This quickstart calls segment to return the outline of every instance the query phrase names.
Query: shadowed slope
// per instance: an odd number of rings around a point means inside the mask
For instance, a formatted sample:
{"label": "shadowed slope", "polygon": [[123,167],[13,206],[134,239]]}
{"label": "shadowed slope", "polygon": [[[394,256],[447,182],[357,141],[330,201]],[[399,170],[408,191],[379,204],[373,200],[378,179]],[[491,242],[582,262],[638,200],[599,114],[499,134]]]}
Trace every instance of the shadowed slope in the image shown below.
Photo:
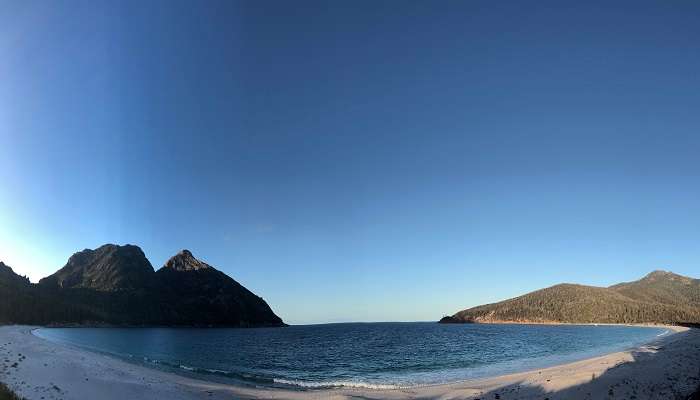
{"label": "shadowed slope", "polygon": [[172,306],[169,310],[168,319],[183,324],[219,324],[247,326],[252,325],[264,325],[277,326],[283,324],[282,320],[274,314],[268,305],[261,297],[257,296],[228,276],[209,265],[197,259],[188,250],[184,250],[168,260],[156,274],[162,292],[166,298],[166,302]]}
{"label": "shadowed slope", "polygon": [[28,279],[16,275],[11,269],[0,262],[0,323],[45,324],[77,324],[219,326],[249,327],[254,326],[284,326],[282,320],[273,312],[265,301],[222,272],[194,258],[189,251],[184,250],[173,257],[156,273],[140,248],[132,245],[120,246],[109,244],[94,250],[85,250],[72,255],[66,265],[54,274],[41,280],[39,284],[31,284]]}

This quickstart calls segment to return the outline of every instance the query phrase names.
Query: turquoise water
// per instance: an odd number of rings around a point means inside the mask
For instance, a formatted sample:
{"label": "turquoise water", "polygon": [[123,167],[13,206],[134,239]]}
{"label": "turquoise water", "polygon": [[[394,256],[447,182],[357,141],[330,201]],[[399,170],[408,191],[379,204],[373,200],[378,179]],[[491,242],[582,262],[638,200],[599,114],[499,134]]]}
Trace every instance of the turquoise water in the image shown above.
{"label": "turquoise water", "polygon": [[48,340],[107,354],[138,364],[208,380],[262,386],[289,387],[303,389],[342,387],[392,388],[445,383],[545,367],[630,348],[669,333],[666,329],[614,326],[483,325],[475,324],[458,325],[430,323],[351,323],[252,329],[126,328],[44,328],[34,331],[35,335]]}

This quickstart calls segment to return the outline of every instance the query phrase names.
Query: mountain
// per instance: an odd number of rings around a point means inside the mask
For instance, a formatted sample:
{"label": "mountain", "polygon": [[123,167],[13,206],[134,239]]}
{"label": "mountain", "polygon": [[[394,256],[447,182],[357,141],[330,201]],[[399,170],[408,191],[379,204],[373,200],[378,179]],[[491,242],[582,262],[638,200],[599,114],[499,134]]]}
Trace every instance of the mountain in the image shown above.
{"label": "mountain", "polygon": [[657,270],[637,281],[618,284],[609,288],[630,298],[640,301],[682,306],[689,305],[696,305],[700,304],[700,280],[678,275],[671,272]]}
{"label": "mountain", "polygon": [[120,246],[112,244],[106,244],[94,250],[86,249],[71,256],[65,266],[52,275],[41,280],[40,285],[55,285],[63,289],[74,288],[84,288],[105,291],[126,290],[144,288],[149,286],[154,276],[154,270],[142,250],[137,246],[130,245]]}
{"label": "mountain", "polygon": [[0,261],[0,285],[7,286],[27,286],[31,283],[28,278],[17,275],[11,268]]}
{"label": "mountain", "polygon": [[282,320],[274,314],[267,303],[262,299],[219,270],[197,259],[188,250],[184,250],[168,260],[164,266],[156,273],[156,279],[162,287],[162,292],[168,296],[168,303],[175,306],[170,309],[169,319],[185,324],[193,324],[192,318],[196,318],[196,322],[208,324],[243,325],[282,325]]}
{"label": "mountain", "polygon": [[19,276],[8,266],[0,261],[0,293],[3,300],[0,303],[0,323],[7,323],[21,317],[21,305],[31,301],[31,295],[29,292],[30,283],[28,279]]}
{"label": "mountain", "polygon": [[284,326],[282,320],[273,312],[265,301],[222,272],[197,259],[185,249],[172,258],[156,273],[139,246],[107,244],[93,250],[87,249],[74,254],[60,270],[32,285],[28,279],[17,275],[11,269],[0,262],[0,317],[0,323],[47,324],[86,324],[249,327],[256,326]]}
{"label": "mountain", "polygon": [[69,308],[63,299],[58,298],[38,289],[37,285],[31,284],[28,278],[17,275],[10,267],[0,261],[0,299],[0,324],[45,324],[57,320],[62,320],[66,317],[66,313]]}
{"label": "mountain", "polygon": [[571,284],[560,284],[497,303],[479,306],[460,311],[451,316],[443,317],[440,322],[447,323],[466,323],[470,322],[483,323],[511,322],[530,323],[665,323],[669,324],[682,323],[700,323],[700,280],[690,278],[664,271],[654,271],[640,280],[614,285],[606,288]]}

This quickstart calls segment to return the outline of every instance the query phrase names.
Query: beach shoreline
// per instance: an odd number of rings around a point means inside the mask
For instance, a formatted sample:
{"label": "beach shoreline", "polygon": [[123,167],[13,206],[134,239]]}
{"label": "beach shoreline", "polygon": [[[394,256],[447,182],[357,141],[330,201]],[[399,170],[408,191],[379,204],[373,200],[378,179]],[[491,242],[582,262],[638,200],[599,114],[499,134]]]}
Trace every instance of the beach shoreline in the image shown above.
{"label": "beach shoreline", "polygon": [[98,398],[107,400],[138,399],[226,399],[233,398],[260,399],[348,399],[353,398],[376,399],[408,399],[413,398],[468,399],[487,398],[514,399],[595,399],[599,398],[682,399],[697,389],[700,366],[700,330],[666,325],[644,325],[672,330],[674,334],[665,335],[636,348],[551,367],[500,376],[462,381],[454,383],[394,389],[337,388],[329,389],[301,390],[238,386],[209,382],[130,363],[105,355],[47,341],[32,334],[33,326],[0,326],[0,360],[10,360],[0,366],[0,380],[25,399],[79,399]]}

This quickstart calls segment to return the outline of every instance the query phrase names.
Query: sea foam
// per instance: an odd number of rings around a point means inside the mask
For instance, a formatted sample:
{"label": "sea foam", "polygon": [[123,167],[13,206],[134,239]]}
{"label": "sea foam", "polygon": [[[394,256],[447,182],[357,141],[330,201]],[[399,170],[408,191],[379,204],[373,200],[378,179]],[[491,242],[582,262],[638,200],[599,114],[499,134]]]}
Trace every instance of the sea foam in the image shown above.
{"label": "sea foam", "polygon": [[398,389],[403,388],[403,386],[388,384],[380,384],[357,381],[318,381],[320,382],[308,381],[292,380],[277,378],[272,379],[275,383],[306,388],[334,388],[340,387],[374,389]]}

